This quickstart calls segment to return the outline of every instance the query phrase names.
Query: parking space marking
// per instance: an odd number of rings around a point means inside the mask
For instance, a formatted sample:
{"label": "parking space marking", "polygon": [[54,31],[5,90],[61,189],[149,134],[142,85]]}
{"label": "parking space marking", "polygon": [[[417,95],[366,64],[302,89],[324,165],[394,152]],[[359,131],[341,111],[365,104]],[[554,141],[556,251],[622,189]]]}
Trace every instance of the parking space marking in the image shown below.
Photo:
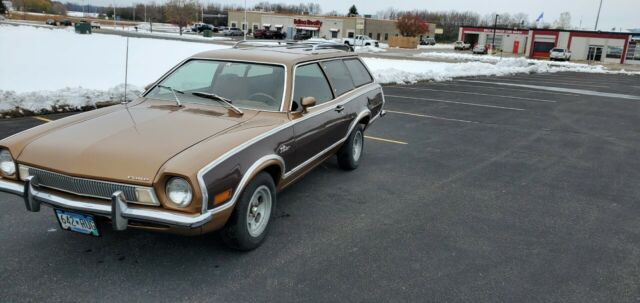
{"label": "parking space marking", "polygon": [[491,83],[496,85],[513,86],[519,87],[534,88],[544,90],[555,91],[570,92],[583,95],[596,96],[614,98],[628,99],[635,100],[640,100],[640,96],[631,95],[623,94],[602,92],[582,89],[574,89],[561,87],[543,86],[521,84],[505,82],[483,81],[479,81],[465,80],[465,81],[477,83]]}
{"label": "parking space marking", "polygon": [[522,100],[529,101],[540,102],[555,103],[558,101],[541,99],[513,96],[499,95],[480,93],[472,92],[456,91],[448,90],[444,90],[425,88],[406,87],[398,86],[388,86],[394,88],[399,88],[413,90],[421,90],[441,92],[445,92],[462,94],[475,95],[495,97],[502,98]]}
{"label": "parking space marking", "polygon": [[469,123],[478,123],[480,122],[464,120],[449,118],[442,117],[430,115],[421,114],[404,112],[385,109],[385,112],[390,113],[419,117],[428,118],[441,120],[458,122]]}
{"label": "parking space marking", "polygon": [[398,144],[403,145],[407,145],[408,143],[406,142],[393,140],[387,139],[371,136],[365,135],[364,137],[368,139],[385,142],[390,143]]}
{"label": "parking space marking", "polygon": [[569,83],[558,81],[547,81],[535,79],[521,79],[523,78],[518,79],[505,77],[506,78],[501,78],[501,79],[509,81],[524,82],[547,83],[559,85],[578,86],[583,87],[585,86],[603,88],[609,88],[609,86],[596,85],[586,84],[581,84]]}
{"label": "parking space marking", "polygon": [[[527,89],[523,89],[505,88],[492,86],[480,85],[465,84],[446,82],[435,83],[437,84],[435,85],[453,86],[459,86],[470,87],[483,88],[495,90],[520,91],[518,92],[530,92],[548,94],[568,96],[579,96],[576,94],[572,94],[555,92],[543,91]],[[465,80],[463,80],[458,80],[454,82],[463,81]]]}
{"label": "parking space marking", "polygon": [[523,111],[526,109],[519,108],[507,107],[499,106],[484,104],[471,103],[456,101],[436,99],[426,98],[422,98],[402,96],[394,95],[389,95],[385,94],[385,97],[399,98],[406,99],[421,100],[425,101],[436,102],[456,104],[472,106],[481,107],[500,109],[506,110]]}
{"label": "parking space marking", "polygon": [[37,120],[39,120],[45,122],[52,122],[53,120],[40,116],[34,116],[33,118]]}

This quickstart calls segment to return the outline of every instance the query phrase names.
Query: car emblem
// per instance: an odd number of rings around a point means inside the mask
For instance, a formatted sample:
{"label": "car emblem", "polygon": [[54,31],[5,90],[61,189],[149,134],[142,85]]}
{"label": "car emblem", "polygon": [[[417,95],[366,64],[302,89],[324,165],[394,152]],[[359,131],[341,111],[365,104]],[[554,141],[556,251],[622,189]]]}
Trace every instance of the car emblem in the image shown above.
{"label": "car emblem", "polygon": [[150,179],[146,177],[134,176],[127,176],[127,179],[138,181],[150,181]]}
{"label": "car emblem", "polygon": [[289,150],[290,148],[290,146],[283,144],[279,146],[277,150],[279,154],[281,154]]}

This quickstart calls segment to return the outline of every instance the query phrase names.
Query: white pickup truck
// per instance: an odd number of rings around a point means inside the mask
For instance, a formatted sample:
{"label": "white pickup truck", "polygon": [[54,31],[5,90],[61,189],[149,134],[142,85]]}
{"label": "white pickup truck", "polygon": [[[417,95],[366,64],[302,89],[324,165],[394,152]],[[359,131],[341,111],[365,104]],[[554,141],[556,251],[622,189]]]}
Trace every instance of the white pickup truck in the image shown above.
{"label": "white pickup truck", "polygon": [[350,46],[372,46],[379,47],[379,41],[373,39],[365,35],[357,35],[353,38],[347,38],[343,39],[343,43]]}

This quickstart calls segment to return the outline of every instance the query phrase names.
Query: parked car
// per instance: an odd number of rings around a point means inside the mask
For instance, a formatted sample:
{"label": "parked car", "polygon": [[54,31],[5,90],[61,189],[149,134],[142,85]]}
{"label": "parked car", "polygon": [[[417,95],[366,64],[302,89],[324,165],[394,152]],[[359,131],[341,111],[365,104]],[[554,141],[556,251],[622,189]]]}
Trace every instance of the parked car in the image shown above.
{"label": "parked car", "polygon": [[463,42],[465,41],[456,41],[454,44],[454,50],[466,50],[471,49],[471,45],[468,43]]}
{"label": "parked car", "polygon": [[53,19],[47,19],[45,23],[48,25],[55,26],[57,26],[57,22]]}
{"label": "parked car", "polygon": [[[277,205],[277,194],[330,156],[336,154],[339,167],[346,170],[357,169],[363,159],[364,133],[383,114],[384,93],[356,53],[339,50],[344,44],[325,44],[307,48],[289,44],[278,47],[250,47],[242,51],[231,49],[201,52],[180,63],[146,89],[142,97],[130,102],[70,116],[0,140],[0,190],[22,197],[28,211],[37,212],[44,206],[52,207],[62,229],[97,236],[101,234],[101,228],[109,226],[115,230],[139,229],[194,235],[220,230],[224,242],[239,250],[250,250],[260,245],[266,236]],[[216,71],[208,74],[201,71]]]}
{"label": "parked car", "polygon": [[420,41],[420,45],[436,45],[436,40],[433,38],[425,38]]}
{"label": "parked car", "polygon": [[351,46],[372,46],[379,47],[379,43],[377,40],[373,39],[368,36],[364,35],[357,35],[353,38],[345,38],[343,39],[343,43],[348,45]]}
{"label": "parked car", "polygon": [[571,51],[567,50],[568,49],[556,48],[552,48],[550,52],[550,60],[553,61],[557,60],[564,61],[570,61],[571,55]]}
{"label": "parked car", "polygon": [[240,29],[235,27],[231,27],[223,31],[223,35],[226,36],[243,36],[244,34],[244,32]]}
{"label": "parked car", "polygon": [[204,31],[205,30],[209,30],[214,31],[215,27],[212,25],[204,23],[196,23],[191,27],[192,32],[200,33]]}
{"label": "parked car", "polygon": [[100,29],[101,27],[100,23],[95,21],[91,21],[91,28],[94,29]]}
{"label": "parked car", "polygon": [[225,26],[219,26],[221,27],[217,27],[217,28],[219,32],[223,32],[229,28]]}
{"label": "parked car", "polygon": [[59,22],[60,27],[61,26],[73,26],[73,24],[69,19],[65,19]]}
{"label": "parked car", "polygon": [[270,36],[270,31],[266,29],[255,29],[252,34],[253,38],[258,39],[269,39],[271,35]]}
{"label": "parked car", "polygon": [[306,31],[300,31],[295,34],[294,35],[293,39],[298,41],[301,40],[306,40],[312,38],[312,34],[310,32]]}
{"label": "parked car", "polygon": [[473,54],[487,54],[488,52],[488,47],[485,45],[481,44],[477,44],[472,50]]}
{"label": "parked car", "polygon": [[271,30],[270,33],[272,39],[286,39],[287,33],[282,31],[276,30]]}

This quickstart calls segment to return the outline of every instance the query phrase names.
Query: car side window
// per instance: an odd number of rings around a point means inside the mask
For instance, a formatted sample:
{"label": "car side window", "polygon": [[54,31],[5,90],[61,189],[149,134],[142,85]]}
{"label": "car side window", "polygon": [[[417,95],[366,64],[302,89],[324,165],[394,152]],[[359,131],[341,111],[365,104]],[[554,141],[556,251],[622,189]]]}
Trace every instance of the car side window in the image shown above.
{"label": "car side window", "polygon": [[348,59],[343,61],[344,62],[352,77],[354,83],[356,87],[358,87],[368,83],[371,83],[373,80],[366,68],[360,60],[356,59]]}
{"label": "car side window", "polygon": [[342,60],[334,60],[330,61],[326,61],[322,63],[324,70],[328,77],[333,87],[335,95],[338,96],[343,94],[355,88],[355,86],[353,82],[350,74]]}
{"label": "car side window", "polygon": [[316,100],[316,104],[321,104],[333,99],[331,89],[321,69],[317,63],[299,66],[295,69],[295,82],[294,86],[292,111],[299,109],[300,101],[302,97],[314,97]]}

